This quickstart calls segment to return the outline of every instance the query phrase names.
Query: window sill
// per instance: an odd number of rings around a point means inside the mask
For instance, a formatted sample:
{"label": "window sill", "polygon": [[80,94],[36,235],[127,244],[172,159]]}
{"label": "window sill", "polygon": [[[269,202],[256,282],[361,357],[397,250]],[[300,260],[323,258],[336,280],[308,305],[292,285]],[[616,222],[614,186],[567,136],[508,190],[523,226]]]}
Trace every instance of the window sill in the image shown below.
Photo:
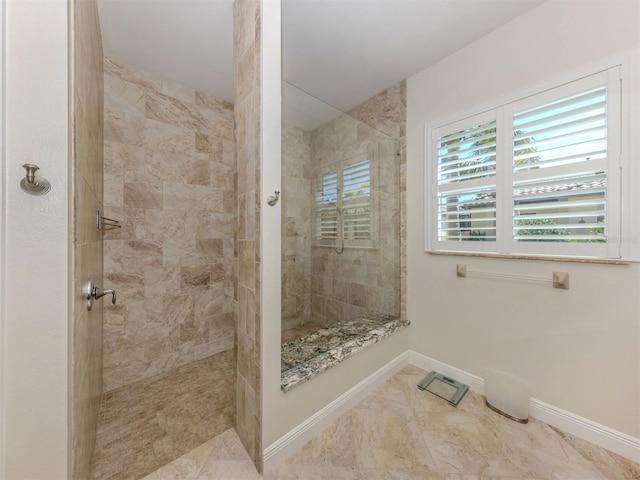
{"label": "window sill", "polygon": [[530,260],[563,262],[578,263],[597,264],[618,265],[629,265],[632,261],[623,260],[571,257],[549,256],[523,255],[499,254],[476,252],[439,251],[427,251],[428,254],[433,255],[455,256],[472,257],[496,258],[505,259]]}

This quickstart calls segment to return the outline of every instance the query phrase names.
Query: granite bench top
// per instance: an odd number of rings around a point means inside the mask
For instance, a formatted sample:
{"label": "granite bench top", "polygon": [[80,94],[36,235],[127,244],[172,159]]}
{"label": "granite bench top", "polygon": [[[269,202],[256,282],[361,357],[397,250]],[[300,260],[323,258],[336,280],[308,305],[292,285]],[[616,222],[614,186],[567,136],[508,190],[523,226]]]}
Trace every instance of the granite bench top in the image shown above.
{"label": "granite bench top", "polygon": [[281,368],[281,390],[285,392],[325,371],[332,366],[337,364],[389,336],[402,327],[409,325],[409,321],[399,319],[391,315],[375,313],[369,313],[338,322],[332,325],[282,345]]}

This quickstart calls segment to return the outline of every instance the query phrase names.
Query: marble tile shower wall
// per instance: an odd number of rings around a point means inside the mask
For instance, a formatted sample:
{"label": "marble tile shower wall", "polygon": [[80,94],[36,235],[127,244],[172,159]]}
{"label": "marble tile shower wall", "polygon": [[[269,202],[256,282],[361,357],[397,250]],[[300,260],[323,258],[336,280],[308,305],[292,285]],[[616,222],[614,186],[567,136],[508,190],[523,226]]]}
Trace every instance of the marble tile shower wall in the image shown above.
{"label": "marble tile shower wall", "polygon": [[258,470],[262,470],[261,347],[261,332],[262,324],[260,295],[261,263],[260,241],[261,235],[260,225],[261,217],[260,203],[261,193],[261,80],[260,69],[262,53],[261,33],[262,29],[262,0],[235,0],[234,5],[234,67],[235,89],[235,132],[238,172],[238,230],[237,234],[238,250],[238,291],[237,298],[238,310],[235,347],[237,351],[236,390],[236,431]]}
{"label": "marble tile shower wall", "polygon": [[[402,294],[400,281],[401,223],[397,220],[401,209],[401,175],[402,149],[399,144],[400,137],[399,126],[402,121],[403,110],[400,95],[389,92],[400,92],[400,86],[396,86],[366,102],[349,113],[313,131],[311,135],[313,168],[320,169],[336,162],[357,161],[367,158],[372,161],[372,172],[374,205],[372,209],[377,225],[375,236],[375,248],[346,248],[340,256],[330,248],[313,246],[311,272],[311,321],[327,325],[371,311],[389,314],[396,316],[401,315],[401,300]],[[375,129],[380,129],[392,138],[379,134]]]}
{"label": "marble tile shower wall", "polygon": [[104,333],[104,390],[109,391],[167,371],[190,362],[233,348],[234,330],[234,288],[236,280],[236,254],[235,231],[237,208],[233,105],[218,99],[108,58],[104,61],[105,84],[104,183],[105,216],[121,221],[123,228],[104,231],[105,285],[118,291],[118,305],[105,304]]}
{"label": "marble tile shower wall", "polygon": [[282,166],[283,178],[282,207],[283,228],[282,237],[282,329],[287,330],[293,327],[304,324],[310,319],[311,307],[311,193],[312,174],[311,167],[311,133],[293,126],[283,125],[282,142]]}
{"label": "marble tile shower wall", "polygon": [[402,81],[368,100],[350,111],[349,115],[359,120],[365,124],[400,141],[400,156],[395,159],[399,160],[400,216],[400,315],[402,319],[407,319],[406,304],[407,278],[406,251],[406,242],[407,238],[406,231],[407,220],[406,211],[406,163],[407,159],[406,150],[406,81]]}
{"label": "marble tile shower wall", "polygon": [[92,277],[102,284],[103,264],[102,234],[96,230],[95,219],[96,210],[102,207],[103,181],[103,54],[96,0],[75,0],[69,4],[72,14],[70,39],[73,55],[73,74],[71,80],[73,94],[72,107],[72,191],[73,293],[71,332],[72,340],[71,356],[71,423],[70,427],[71,449],[71,478],[89,478],[93,451],[96,441],[96,434],[102,386],[102,332],[103,310],[99,304],[89,312],[80,292],[88,278]]}

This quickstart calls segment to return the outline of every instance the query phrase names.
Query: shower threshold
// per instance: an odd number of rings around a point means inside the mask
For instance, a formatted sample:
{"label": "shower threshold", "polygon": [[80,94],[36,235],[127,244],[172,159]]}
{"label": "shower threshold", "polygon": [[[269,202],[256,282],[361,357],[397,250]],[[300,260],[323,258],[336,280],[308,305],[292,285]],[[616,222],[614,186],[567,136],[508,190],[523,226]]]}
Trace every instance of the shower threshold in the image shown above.
{"label": "shower threshold", "polygon": [[298,385],[307,381],[359,352],[389,336],[404,326],[409,325],[409,321],[400,319],[391,315],[376,313],[368,313],[341,321],[312,333],[282,345],[281,370],[281,391],[286,392]]}

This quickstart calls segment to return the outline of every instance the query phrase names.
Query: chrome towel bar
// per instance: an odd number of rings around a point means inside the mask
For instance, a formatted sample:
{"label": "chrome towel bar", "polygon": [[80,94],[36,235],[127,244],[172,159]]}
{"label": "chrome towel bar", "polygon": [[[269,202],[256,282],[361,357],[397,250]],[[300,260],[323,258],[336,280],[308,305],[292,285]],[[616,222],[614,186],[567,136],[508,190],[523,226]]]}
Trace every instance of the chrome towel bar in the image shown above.
{"label": "chrome towel bar", "polygon": [[551,278],[545,277],[529,276],[513,274],[499,273],[478,271],[468,270],[466,264],[456,264],[456,276],[465,278],[469,275],[496,278],[502,278],[528,281],[546,283],[552,283],[554,288],[565,289],[569,289],[569,273],[554,271]]}

